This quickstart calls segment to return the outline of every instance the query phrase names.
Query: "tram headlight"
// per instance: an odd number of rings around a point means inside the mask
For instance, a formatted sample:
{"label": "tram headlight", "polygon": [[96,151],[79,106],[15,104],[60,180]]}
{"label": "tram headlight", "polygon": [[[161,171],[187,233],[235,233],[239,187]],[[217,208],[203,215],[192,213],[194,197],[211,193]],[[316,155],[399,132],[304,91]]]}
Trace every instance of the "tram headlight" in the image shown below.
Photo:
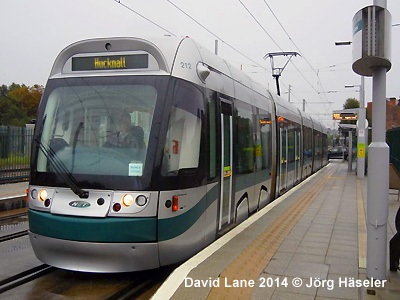
{"label": "tram headlight", "polygon": [[30,194],[32,199],[36,200],[38,196],[38,191],[36,189],[32,189]]}
{"label": "tram headlight", "polygon": [[121,199],[121,204],[125,206],[126,207],[128,207],[133,204],[134,200],[133,196],[129,194],[125,194]]}
{"label": "tram headlight", "polygon": [[139,206],[145,206],[147,203],[147,197],[143,195],[139,195],[136,199],[136,204]]}
{"label": "tram headlight", "polygon": [[48,192],[44,189],[40,190],[40,191],[38,195],[38,199],[41,201],[45,201],[46,200],[48,196]]}

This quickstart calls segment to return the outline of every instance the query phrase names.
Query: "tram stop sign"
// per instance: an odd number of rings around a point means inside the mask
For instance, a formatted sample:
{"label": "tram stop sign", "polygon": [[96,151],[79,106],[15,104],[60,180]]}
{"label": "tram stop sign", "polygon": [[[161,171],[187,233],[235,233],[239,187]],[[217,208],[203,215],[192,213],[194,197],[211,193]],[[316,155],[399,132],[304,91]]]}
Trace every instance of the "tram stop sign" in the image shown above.
{"label": "tram stop sign", "polygon": [[333,120],[357,120],[358,118],[358,107],[357,109],[353,109],[339,110],[333,111]]}

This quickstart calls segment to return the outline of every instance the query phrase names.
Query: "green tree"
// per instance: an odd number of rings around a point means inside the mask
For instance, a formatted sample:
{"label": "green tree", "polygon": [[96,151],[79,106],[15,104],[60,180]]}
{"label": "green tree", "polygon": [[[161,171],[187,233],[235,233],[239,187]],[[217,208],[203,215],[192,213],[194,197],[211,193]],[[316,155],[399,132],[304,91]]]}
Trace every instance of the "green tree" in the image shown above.
{"label": "green tree", "polygon": [[358,108],[360,107],[360,104],[358,100],[354,98],[348,98],[344,104],[343,107],[343,109],[347,109]]}
{"label": "green tree", "polygon": [[[343,109],[350,109],[359,108],[360,106],[360,104],[358,100],[354,98],[348,98],[344,104],[343,107]],[[341,119],[340,124],[356,124],[356,120],[342,120]]]}
{"label": "green tree", "polygon": [[[344,104],[343,107],[343,109],[350,109],[359,108],[360,106],[360,104],[358,100],[354,98],[348,98]],[[340,124],[353,124],[355,125],[357,121],[355,120],[342,120],[341,119]],[[342,130],[339,126],[339,131],[343,131]]]}
{"label": "green tree", "polygon": [[37,84],[31,87],[13,83],[9,86],[3,85],[0,88],[0,125],[21,126],[28,123],[36,117],[38,107],[43,91],[43,86]]}

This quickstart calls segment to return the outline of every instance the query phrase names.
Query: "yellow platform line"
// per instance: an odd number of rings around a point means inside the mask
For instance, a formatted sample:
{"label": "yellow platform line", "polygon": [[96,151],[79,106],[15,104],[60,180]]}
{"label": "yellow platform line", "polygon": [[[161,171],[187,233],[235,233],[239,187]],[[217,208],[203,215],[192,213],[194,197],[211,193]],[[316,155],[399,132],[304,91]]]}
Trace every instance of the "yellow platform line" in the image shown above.
{"label": "yellow platform line", "polygon": [[25,207],[23,208],[15,209],[7,211],[1,212],[0,213],[0,218],[12,216],[12,215],[24,213],[28,211],[27,207]]}
{"label": "yellow platform line", "polygon": [[266,267],[286,237],[321,191],[322,191],[330,179],[330,176],[336,171],[337,167],[329,171],[328,175],[321,178],[315,183],[299,198],[279,217],[262,233],[237,257],[233,261],[228,267],[224,269],[220,275],[221,281],[223,284],[218,287],[213,287],[210,292],[207,299],[213,300],[216,299],[250,299],[252,293],[253,287],[234,287],[234,281],[241,280],[248,282],[252,279],[255,283],[262,272]]}
{"label": "yellow platform line", "polygon": [[358,223],[358,244],[359,260],[358,258],[359,264],[359,268],[366,268],[367,254],[367,237],[366,220],[365,215],[363,198],[361,188],[360,180],[357,180],[357,201]]}

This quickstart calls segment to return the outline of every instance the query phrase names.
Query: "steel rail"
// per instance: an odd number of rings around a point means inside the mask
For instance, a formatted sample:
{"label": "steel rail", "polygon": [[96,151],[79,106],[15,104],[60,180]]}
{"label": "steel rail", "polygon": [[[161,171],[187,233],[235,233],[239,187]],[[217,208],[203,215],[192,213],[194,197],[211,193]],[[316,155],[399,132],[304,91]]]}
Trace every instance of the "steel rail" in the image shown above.
{"label": "steel rail", "polygon": [[134,299],[136,298],[145,292],[149,289],[155,284],[153,278],[147,278],[146,280],[140,283],[137,282],[129,284],[129,285],[116,293],[108,298],[106,299],[109,300],[117,300]]}
{"label": "steel rail", "polygon": [[15,275],[0,281],[0,294],[22,285],[28,282],[45,275],[57,269],[46,264],[42,264],[42,265],[32,268]]}
{"label": "steel rail", "polygon": [[26,216],[29,214],[26,212],[22,213],[6,216],[4,217],[0,217],[0,221],[8,220],[11,219],[21,217]]}
{"label": "steel rail", "polygon": [[22,230],[24,231],[20,231],[12,234],[5,235],[0,237],[0,243],[3,242],[17,238],[24,236],[28,234],[28,230]]}
{"label": "steel rail", "polygon": [[144,274],[141,276],[140,281],[133,282],[124,288],[107,298],[106,300],[122,300],[135,299],[139,297],[149,290],[151,289],[159,283],[162,283],[171,273],[176,267],[176,265],[165,267],[158,269],[154,270],[144,271]]}

